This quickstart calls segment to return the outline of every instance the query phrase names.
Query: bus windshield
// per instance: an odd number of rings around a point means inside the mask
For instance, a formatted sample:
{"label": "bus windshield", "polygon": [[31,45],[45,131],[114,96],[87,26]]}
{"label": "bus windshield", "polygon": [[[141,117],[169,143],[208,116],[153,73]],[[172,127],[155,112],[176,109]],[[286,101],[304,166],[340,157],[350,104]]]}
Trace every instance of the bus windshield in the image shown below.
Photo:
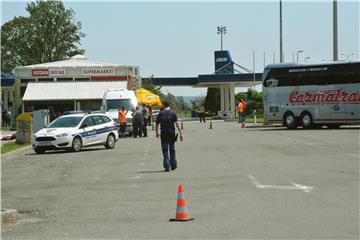
{"label": "bus windshield", "polygon": [[132,107],[133,108],[136,107],[132,104],[131,99],[113,99],[111,100],[106,100],[106,111],[116,111],[123,106],[125,107],[126,111],[130,111]]}

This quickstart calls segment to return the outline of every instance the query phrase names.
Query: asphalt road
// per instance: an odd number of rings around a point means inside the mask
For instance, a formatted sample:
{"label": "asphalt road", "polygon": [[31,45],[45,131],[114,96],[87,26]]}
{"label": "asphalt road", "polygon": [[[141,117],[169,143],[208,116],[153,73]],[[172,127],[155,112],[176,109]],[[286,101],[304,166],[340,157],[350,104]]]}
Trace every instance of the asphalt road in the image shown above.
{"label": "asphalt road", "polygon": [[[2,207],[16,209],[22,216],[18,224],[2,227],[2,239],[121,239],[125,238],[142,239],[317,239],[359,239],[359,144],[360,128],[352,127],[335,130],[300,130],[290,131],[283,128],[268,128],[240,129],[236,123],[214,122],[211,131],[208,124],[184,123],[184,142],[176,144],[178,163],[178,170],[171,172],[163,172],[160,144],[153,131],[149,130],[149,138],[120,139],[113,150],[97,147],[85,150],[79,153],[51,152],[41,155],[34,154],[31,150],[6,157],[1,160],[2,170]],[[196,220],[189,222],[168,222],[175,217],[178,184],[183,183],[189,214]]]}

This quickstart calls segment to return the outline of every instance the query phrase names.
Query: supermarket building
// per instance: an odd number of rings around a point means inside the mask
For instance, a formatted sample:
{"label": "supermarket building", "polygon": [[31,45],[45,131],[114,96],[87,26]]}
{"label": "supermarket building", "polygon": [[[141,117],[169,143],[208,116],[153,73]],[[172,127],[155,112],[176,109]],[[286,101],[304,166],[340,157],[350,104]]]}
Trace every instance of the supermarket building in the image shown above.
{"label": "supermarket building", "polygon": [[15,105],[16,113],[25,112],[30,112],[40,109],[47,109],[51,112],[62,112],[70,110],[96,110],[100,109],[103,94],[107,89],[114,88],[125,88],[132,90],[141,87],[141,83],[140,70],[138,66],[124,66],[115,64],[92,61],[81,55],[76,55],[71,58],[61,61],[32,65],[17,67],[14,69],[15,83]]}

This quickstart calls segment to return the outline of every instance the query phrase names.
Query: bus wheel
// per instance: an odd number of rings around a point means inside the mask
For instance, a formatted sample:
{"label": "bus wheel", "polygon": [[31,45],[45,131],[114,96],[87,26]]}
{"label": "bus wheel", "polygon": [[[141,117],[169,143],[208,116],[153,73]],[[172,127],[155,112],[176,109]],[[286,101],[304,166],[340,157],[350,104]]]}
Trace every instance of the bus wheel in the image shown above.
{"label": "bus wheel", "polygon": [[313,126],[313,119],[311,114],[307,112],[306,112],[301,115],[301,123],[303,127],[303,128],[308,129],[312,128]]}
{"label": "bus wheel", "polygon": [[296,129],[298,125],[297,120],[293,114],[291,113],[287,113],[285,116],[285,124],[288,129]]}

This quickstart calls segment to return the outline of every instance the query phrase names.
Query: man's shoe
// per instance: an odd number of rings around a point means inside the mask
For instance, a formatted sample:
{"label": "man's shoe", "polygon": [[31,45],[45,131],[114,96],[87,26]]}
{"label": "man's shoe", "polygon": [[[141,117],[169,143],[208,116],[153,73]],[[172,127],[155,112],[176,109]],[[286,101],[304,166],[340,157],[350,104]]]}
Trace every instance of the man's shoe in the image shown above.
{"label": "man's shoe", "polygon": [[177,167],[178,166],[172,166],[171,169],[172,170],[174,171]]}
{"label": "man's shoe", "polygon": [[167,166],[164,171],[167,172],[171,171],[170,170],[169,166],[168,168]]}

